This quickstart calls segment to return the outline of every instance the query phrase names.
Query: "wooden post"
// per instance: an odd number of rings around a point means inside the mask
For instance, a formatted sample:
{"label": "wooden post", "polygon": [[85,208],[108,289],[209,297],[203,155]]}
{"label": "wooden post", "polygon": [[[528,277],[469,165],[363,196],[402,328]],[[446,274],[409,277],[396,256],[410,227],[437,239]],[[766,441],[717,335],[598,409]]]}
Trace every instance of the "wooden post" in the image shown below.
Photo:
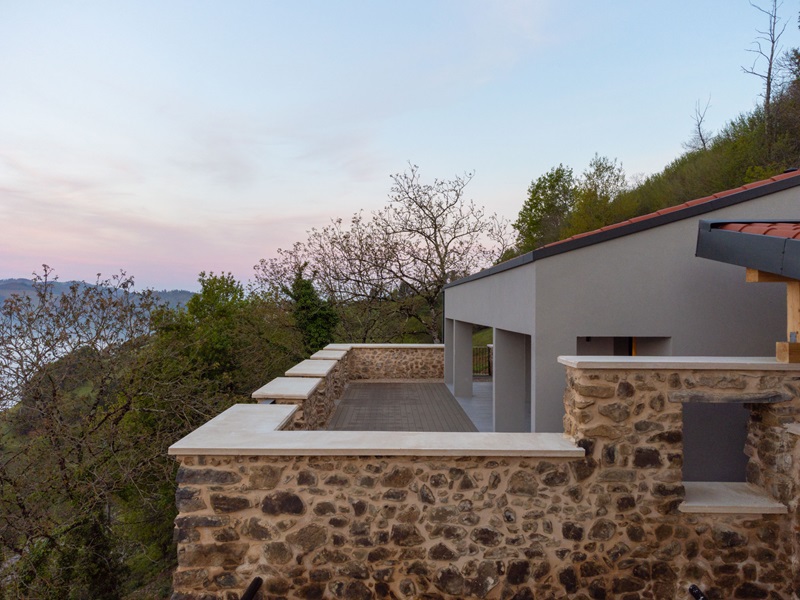
{"label": "wooden post", "polygon": [[791,340],[793,332],[796,338],[800,336],[800,281],[795,280],[787,283],[787,340]]}
{"label": "wooden post", "polygon": [[787,289],[787,326],[786,341],[776,341],[776,358],[779,362],[790,363],[800,363],[800,314],[800,280],[793,279],[755,269],[746,268],[746,282],[777,283],[786,283]]}

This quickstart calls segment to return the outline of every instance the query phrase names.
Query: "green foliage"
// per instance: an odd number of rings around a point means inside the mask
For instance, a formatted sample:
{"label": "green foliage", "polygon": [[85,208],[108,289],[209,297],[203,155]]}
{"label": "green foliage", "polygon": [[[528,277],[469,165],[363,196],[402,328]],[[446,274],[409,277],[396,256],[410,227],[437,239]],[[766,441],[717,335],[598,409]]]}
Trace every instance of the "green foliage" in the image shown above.
{"label": "green foliage", "polygon": [[576,187],[572,169],[561,164],[535,180],[528,189],[528,196],[519,214],[518,218],[512,225],[517,232],[517,247],[520,252],[526,252],[560,239],[562,229],[575,204]]}
{"label": "green foliage", "polygon": [[322,297],[332,302],[342,324],[338,331],[347,340],[378,341],[401,341],[413,336],[416,341],[439,341],[442,322],[442,289],[450,282],[492,264],[503,251],[507,235],[507,223],[466,198],[465,190],[472,177],[470,173],[447,180],[434,179],[432,183],[423,183],[416,165],[409,165],[408,171],[390,176],[393,182],[386,207],[369,215],[359,212],[346,221],[340,218],[320,229],[310,229],[306,242],[296,244],[290,250],[280,249],[277,258],[260,261],[256,268],[256,280],[261,290],[277,296],[286,296],[299,269],[310,267],[315,288]]}
{"label": "green foliage", "polygon": [[472,341],[474,347],[485,346],[493,343],[493,328],[484,328],[477,331],[473,334],[473,343]]}
{"label": "green foliage", "polygon": [[[771,113],[774,127],[767,133],[763,105],[734,118],[719,132],[711,138],[705,149],[694,147],[667,165],[661,172],[651,175],[635,187],[628,187],[622,167],[616,161],[595,155],[588,168],[574,184],[571,191],[572,205],[567,211],[568,202],[558,203],[551,198],[565,197],[566,186],[559,188],[554,184],[568,181],[569,168],[559,165],[532,183],[526,200],[514,226],[518,233],[515,251],[504,255],[505,259],[554,241],[716,193],[768,178],[792,168],[800,167],[800,52],[794,48],[782,59],[786,82],[777,89],[771,103]],[[554,195],[553,189],[562,191]]]}
{"label": "green foliage", "polygon": [[574,209],[571,213],[564,231],[566,237],[602,227],[613,222],[614,218],[612,203],[626,188],[626,178],[621,165],[615,160],[595,154],[588,167],[579,180],[575,195],[576,199]]}
{"label": "green foliage", "polygon": [[331,303],[322,299],[315,288],[312,281],[303,277],[303,271],[307,265],[303,264],[297,271],[290,288],[284,290],[292,302],[291,313],[294,319],[295,325],[302,335],[304,349],[307,356],[321,349],[334,340],[334,331],[340,319]]}
{"label": "green foliage", "polygon": [[[249,402],[252,391],[296,362],[301,341],[290,326],[289,316],[271,300],[247,294],[231,275],[200,275],[201,292],[181,310],[155,304],[148,295],[133,296],[129,278],[94,286],[78,285],[64,297],[53,293],[48,270],[38,282],[35,298],[14,297],[4,303],[0,323],[0,396],[8,408],[0,416],[0,598],[120,598],[156,578],[174,563],[176,555],[173,541],[175,461],[167,456],[167,447],[235,402]],[[170,591],[163,586],[139,597],[165,597]]]}

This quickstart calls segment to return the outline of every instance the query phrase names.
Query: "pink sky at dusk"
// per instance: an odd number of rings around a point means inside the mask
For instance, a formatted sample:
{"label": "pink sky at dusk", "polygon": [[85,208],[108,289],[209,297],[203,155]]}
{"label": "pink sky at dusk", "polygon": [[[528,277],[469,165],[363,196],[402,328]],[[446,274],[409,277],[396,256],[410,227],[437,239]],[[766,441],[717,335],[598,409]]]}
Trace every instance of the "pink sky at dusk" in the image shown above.
{"label": "pink sky at dusk", "polygon": [[[715,130],[758,101],[759,81],[742,73],[761,15],[744,0],[599,3],[595,2],[439,0],[397,3],[303,1],[294,3],[245,1],[230,3],[129,1],[68,3],[34,0],[4,5],[0,27],[0,215],[0,278],[28,277],[44,263],[54,267],[61,280],[88,279],[127,270],[142,287],[195,289],[199,271],[230,271],[246,282],[255,264],[334,218],[377,209],[385,204],[392,174],[403,170],[410,161],[420,166],[423,178],[449,178],[469,170],[477,172],[468,193],[477,202],[513,221],[531,181],[561,162],[581,172],[596,152],[620,160],[629,176],[655,173],[682,152],[681,143],[689,138],[695,101],[711,98],[708,125]],[[784,47],[798,46],[797,14],[786,9]]]}

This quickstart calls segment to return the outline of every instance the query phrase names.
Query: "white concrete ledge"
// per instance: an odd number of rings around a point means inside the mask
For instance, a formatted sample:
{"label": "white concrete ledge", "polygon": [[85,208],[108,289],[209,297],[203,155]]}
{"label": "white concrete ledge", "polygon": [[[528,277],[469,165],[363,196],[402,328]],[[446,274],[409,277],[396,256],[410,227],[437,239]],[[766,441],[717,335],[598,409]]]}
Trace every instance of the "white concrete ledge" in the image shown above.
{"label": "white concrete ledge", "polygon": [[277,377],[251,394],[251,397],[255,399],[280,399],[303,400],[308,399],[322,382],[323,378],[297,377]]}
{"label": "white concrete ledge", "polygon": [[269,415],[270,410],[292,408],[286,406],[236,405],[169,447],[169,455],[223,455],[326,456],[513,456],[563,458],[584,458],[584,451],[559,433],[482,433],[436,432],[275,431],[275,423],[290,418],[284,412],[274,417]]}
{"label": "white concrete ledge", "polygon": [[338,360],[311,360],[307,359],[302,361],[285,372],[286,377],[310,377],[325,378],[338,364]]}
{"label": "white concrete ledge", "polygon": [[683,513],[749,514],[786,514],[788,511],[786,506],[770,497],[767,493],[752,484],[744,482],[684,482],[685,494],[685,500],[679,507],[679,511]]}
{"label": "white concrete ledge", "polygon": [[786,424],[785,428],[788,432],[798,436],[800,436],[800,423],[792,423],[787,425]]}
{"label": "white concrete ledge", "polygon": [[353,344],[336,343],[332,343],[325,346],[322,350],[337,350],[348,351],[352,348]]}
{"label": "white concrete ledge", "polygon": [[354,348],[369,349],[415,349],[444,348],[444,344],[417,344],[395,343],[386,344],[372,343],[352,343],[348,344],[340,343],[333,343],[325,346],[323,350],[335,350],[348,351]]}
{"label": "white concrete ledge", "polygon": [[193,450],[211,440],[216,444],[232,444],[237,442],[242,435],[257,436],[273,433],[289,422],[298,407],[294,405],[274,405],[238,404],[229,408],[213,419],[204,424],[171,446],[167,452],[172,455],[189,454],[197,453]]}
{"label": "white concrete ledge", "polygon": [[800,371],[800,364],[780,363],[773,357],[703,357],[681,356],[559,356],[557,361],[565,366],[582,369],[652,370],[666,369],[675,370],[734,370],[779,371]]}
{"label": "white concrete ledge", "polygon": [[311,360],[340,360],[344,358],[347,354],[347,350],[321,350],[309,356]]}
{"label": "white concrete ledge", "polygon": [[431,349],[444,348],[444,344],[415,344],[397,343],[379,344],[350,344],[350,348],[375,349]]}

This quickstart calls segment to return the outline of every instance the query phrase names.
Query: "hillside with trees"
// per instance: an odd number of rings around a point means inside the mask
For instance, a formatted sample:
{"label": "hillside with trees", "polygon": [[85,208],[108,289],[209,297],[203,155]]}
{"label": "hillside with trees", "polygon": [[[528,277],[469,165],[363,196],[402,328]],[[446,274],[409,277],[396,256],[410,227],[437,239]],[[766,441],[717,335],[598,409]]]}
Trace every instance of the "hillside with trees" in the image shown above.
{"label": "hillside with trees", "polygon": [[17,291],[3,300],[0,317],[0,599],[60,597],[69,598],[168,598],[176,555],[173,539],[176,463],[166,453],[170,445],[235,403],[249,403],[251,392],[332,341],[438,340],[441,318],[440,291],[447,282],[491,264],[501,252],[504,223],[464,198],[469,176],[423,184],[415,167],[395,176],[388,207],[369,216],[355,214],[347,227],[340,220],[321,230],[311,230],[307,241],[257,266],[255,280],[247,287],[228,274],[199,274],[200,291],[183,305],[171,306],[152,290],[136,292],[133,279],[124,274],[90,283],[60,283],[48,266],[33,280],[10,281]]}
{"label": "hillside with trees", "polygon": [[629,183],[621,164],[615,160],[596,154],[584,172],[577,176],[571,167],[560,164],[532,181],[517,219],[512,225],[516,233],[515,247],[504,255],[506,259],[571,236],[769,177],[800,166],[800,51],[794,49],[780,53],[780,36],[788,24],[777,15],[780,5],[773,1],[766,10],[755,6],[765,24],[759,31],[753,47],[755,62],[742,68],[744,75],[757,76],[763,83],[762,94],[757,108],[734,117],[720,132],[712,133],[706,128],[705,118],[709,105],[698,103],[695,111],[691,136],[685,145],[686,152],[657,173],[634,186]]}

